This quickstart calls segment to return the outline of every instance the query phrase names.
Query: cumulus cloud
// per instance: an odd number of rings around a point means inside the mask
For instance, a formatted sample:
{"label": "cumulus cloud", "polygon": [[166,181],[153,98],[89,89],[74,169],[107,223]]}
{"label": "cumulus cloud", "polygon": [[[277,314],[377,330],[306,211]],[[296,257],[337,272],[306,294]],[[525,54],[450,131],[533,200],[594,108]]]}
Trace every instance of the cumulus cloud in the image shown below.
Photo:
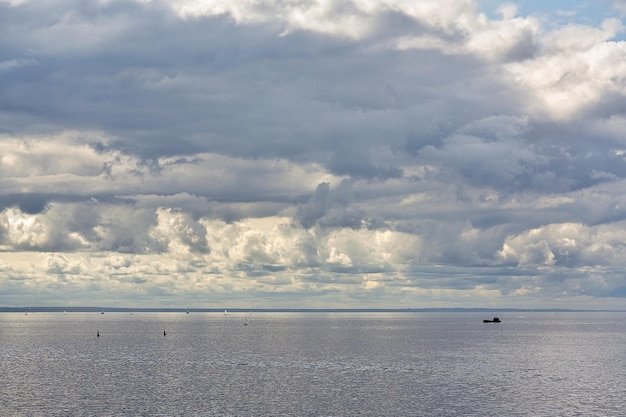
{"label": "cumulus cloud", "polygon": [[566,13],[530,14],[511,3],[487,12],[473,0],[415,1],[187,1],[136,0],[44,3],[24,0],[0,2],[0,279],[0,289],[15,304],[92,303],[203,306],[224,301],[246,306],[462,306],[471,298],[484,305],[529,305],[539,298],[547,306],[601,306],[622,301],[620,271],[624,268],[620,227],[626,219],[624,117],[625,81],[622,2],[615,0],[602,21],[576,19]]}
{"label": "cumulus cloud", "polygon": [[622,264],[623,252],[622,243],[623,233],[618,230],[622,222],[609,226],[604,225],[591,227],[580,224],[552,224],[525,232],[516,236],[511,236],[506,239],[500,254],[505,260],[527,265],[561,265],[571,267],[580,267],[600,265],[609,267]]}
{"label": "cumulus cloud", "polygon": [[539,118],[542,111],[546,116],[558,119],[569,119],[599,102],[604,95],[615,93],[624,95],[623,60],[625,48],[622,42],[609,42],[619,32],[623,31],[622,22],[616,19],[607,19],[598,28],[579,25],[574,25],[552,31],[542,39],[544,52],[530,60],[511,63],[504,68],[516,83],[527,89],[533,96],[528,108]]}

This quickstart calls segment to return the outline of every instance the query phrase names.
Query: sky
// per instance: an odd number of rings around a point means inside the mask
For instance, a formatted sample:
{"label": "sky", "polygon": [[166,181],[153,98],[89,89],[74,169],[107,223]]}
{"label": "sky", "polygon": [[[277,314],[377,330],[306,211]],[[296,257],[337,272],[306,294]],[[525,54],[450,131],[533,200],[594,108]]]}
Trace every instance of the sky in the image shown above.
{"label": "sky", "polygon": [[423,308],[441,307],[625,309],[626,301],[626,1],[524,1],[507,3],[490,0],[239,0],[0,0],[0,306],[67,306],[245,308]]}

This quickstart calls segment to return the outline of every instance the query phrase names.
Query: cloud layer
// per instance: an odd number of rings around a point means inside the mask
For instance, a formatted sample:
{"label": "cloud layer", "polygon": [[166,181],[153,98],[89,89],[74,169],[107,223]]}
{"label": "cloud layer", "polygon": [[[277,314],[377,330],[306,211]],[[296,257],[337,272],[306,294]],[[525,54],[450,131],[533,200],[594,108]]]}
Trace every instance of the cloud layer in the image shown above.
{"label": "cloud layer", "polygon": [[317,307],[548,307],[623,308],[625,294],[626,184],[626,43],[615,39],[623,32],[624,2],[615,2],[601,22],[563,22],[563,14],[522,14],[512,2],[484,14],[475,0],[408,1],[404,0],[199,2],[188,0],[0,1],[0,292],[2,305],[83,305]]}

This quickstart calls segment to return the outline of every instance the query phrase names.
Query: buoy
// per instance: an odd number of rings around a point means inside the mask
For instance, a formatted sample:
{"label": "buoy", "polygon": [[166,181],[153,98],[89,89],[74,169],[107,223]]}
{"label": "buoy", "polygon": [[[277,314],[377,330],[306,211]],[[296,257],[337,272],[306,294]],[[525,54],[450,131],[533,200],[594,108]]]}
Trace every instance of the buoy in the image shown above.
{"label": "buoy", "polygon": [[100,337],[99,330],[97,332],[97,337]]}

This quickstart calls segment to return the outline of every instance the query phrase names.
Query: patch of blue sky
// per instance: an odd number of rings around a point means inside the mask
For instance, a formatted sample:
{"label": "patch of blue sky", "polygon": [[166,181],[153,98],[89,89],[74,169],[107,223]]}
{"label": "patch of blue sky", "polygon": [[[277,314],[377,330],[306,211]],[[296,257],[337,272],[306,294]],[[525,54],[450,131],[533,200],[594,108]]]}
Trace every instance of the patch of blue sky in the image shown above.
{"label": "patch of blue sky", "polygon": [[[614,0],[595,0],[591,1],[569,0],[525,0],[505,2],[498,0],[476,0],[479,11],[494,19],[500,18],[498,12],[498,8],[505,4],[514,4],[518,7],[518,16],[536,16],[544,20],[547,26],[563,26],[569,24],[582,24],[594,26],[599,26],[605,18],[616,18],[621,19],[624,23],[624,18],[613,6]],[[613,40],[626,40],[626,32],[617,33]]]}

